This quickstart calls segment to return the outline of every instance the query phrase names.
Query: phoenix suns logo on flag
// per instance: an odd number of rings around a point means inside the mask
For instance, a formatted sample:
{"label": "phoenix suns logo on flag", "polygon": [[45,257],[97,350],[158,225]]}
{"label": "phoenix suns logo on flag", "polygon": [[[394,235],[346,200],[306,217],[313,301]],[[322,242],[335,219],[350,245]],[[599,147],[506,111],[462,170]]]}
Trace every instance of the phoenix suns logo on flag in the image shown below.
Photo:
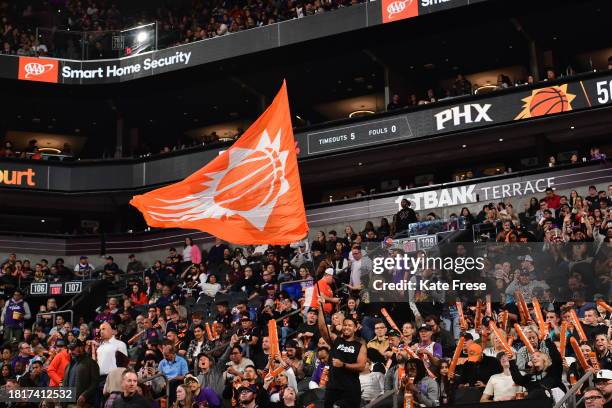
{"label": "phoenix suns logo on flag", "polygon": [[239,244],[287,244],[303,238],[308,232],[297,163],[296,150],[292,129],[286,87],[284,83],[272,104],[235,144],[204,167],[181,182],[133,198],[131,204],[140,210],[150,226],[199,229],[210,233],[227,241]]}

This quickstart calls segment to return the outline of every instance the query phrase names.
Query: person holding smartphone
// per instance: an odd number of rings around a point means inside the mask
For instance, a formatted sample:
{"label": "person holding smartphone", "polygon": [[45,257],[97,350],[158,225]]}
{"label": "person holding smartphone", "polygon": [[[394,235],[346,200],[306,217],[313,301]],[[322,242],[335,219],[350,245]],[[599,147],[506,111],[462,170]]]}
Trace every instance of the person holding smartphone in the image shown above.
{"label": "person holding smartphone", "polygon": [[152,388],[153,393],[157,395],[163,391],[165,384],[163,377],[158,377],[151,380],[149,379],[160,373],[159,372],[157,362],[155,356],[152,354],[147,354],[145,357],[144,364],[141,368],[138,373],[138,382],[143,383]]}

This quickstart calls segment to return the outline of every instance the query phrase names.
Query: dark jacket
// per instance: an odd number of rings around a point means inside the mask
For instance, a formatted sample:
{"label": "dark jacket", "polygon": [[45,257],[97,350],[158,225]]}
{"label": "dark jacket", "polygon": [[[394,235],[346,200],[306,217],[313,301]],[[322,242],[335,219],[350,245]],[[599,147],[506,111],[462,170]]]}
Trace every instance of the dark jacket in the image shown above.
{"label": "dark jacket", "polygon": [[503,372],[503,369],[500,362],[495,358],[487,356],[483,356],[480,362],[477,363],[468,361],[457,367],[457,377],[455,381],[458,384],[467,384],[470,386],[475,386],[476,382],[480,381],[486,384],[490,377],[495,374]]}
{"label": "dark jacket", "polygon": [[[100,381],[99,367],[96,361],[92,360],[88,355],[84,354],[76,364],[71,363],[67,365],[65,370],[62,384],[64,387],[71,386],[76,387],[76,394],[77,398],[83,395],[89,403],[93,403],[95,400],[96,391]],[[70,377],[70,370],[77,369],[75,380],[76,380],[75,384],[68,384]]]}
{"label": "dark jacket", "polygon": [[566,389],[562,382],[562,376],[563,368],[561,356],[557,348],[550,338],[546,338],[545,342],[550,354],[552,364],[542,373],[522,375],[517,366],[515,358],[510,361],[510,371],[515,384],[525,387],[528,392],[528,398],[540,398],[544,396],[544,390],[559,387],[564,393]]}
{"label": "dark jacket", "polygon": [[114,401],[112,407],[115,408],[149,408],[150,405],[145,398],[137,394],[127,397],[122,394],[121,396]]}

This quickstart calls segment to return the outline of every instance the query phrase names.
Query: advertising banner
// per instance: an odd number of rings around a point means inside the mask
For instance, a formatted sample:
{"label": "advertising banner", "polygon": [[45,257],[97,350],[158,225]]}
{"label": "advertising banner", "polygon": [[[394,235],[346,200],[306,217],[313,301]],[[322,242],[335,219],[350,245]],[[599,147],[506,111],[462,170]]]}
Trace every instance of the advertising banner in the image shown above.
{"label": "advertising banner", "polygon": [[477,128],[563,113],[612,104],[612,74],[593,78],[576,79],[564,83],[549,85],[544,82],[537,88],[521,87],[513,88],[484,96],[480,100],[472,97],[449,98],[436,105],[390,117],[317,131],[297,134],[301,157],[317,155],[387,142],[406,140]]}
{"label": "advertising banner", "polygon": [[388,23],[432,13],[451,9],[477,3],[484,0],[384,0],[381,2],[382,10],[382,19],[383,23]]}
{"label": "advertising banner", "polygon": [[434,210],[438,213],[443,209],[452,207],[458,211],[461,207],[475,204],[504,201],[513,198],[536,196],[543,196],[545,189],[550,187],[556,190],[578,188],[583,190],[591,184],[598,185],[612,183],[612,170],[606,163],[593,166],[587,166],[547,172],[542,172],[535,174],[500,177],[493,177],[474,184],[455,183],[441,187],[427,188],[397,193],[390,196],[345,204],[337,203],[335,205],[312,209],[307,212],[308,222],[311,228],[354,220],[373,219],[394,214],[400,210],[402,200],[406,199],[411,202],[411,206],[415,211]]}
{"label": "advertising banner", "polygon": [[9,187],[14,188],[12,187],[31,189],[44,189],[48,188],[48,173],[44,166],[37,166],[21,163],[12,163],[7,161],[0,163],[0,188]]}

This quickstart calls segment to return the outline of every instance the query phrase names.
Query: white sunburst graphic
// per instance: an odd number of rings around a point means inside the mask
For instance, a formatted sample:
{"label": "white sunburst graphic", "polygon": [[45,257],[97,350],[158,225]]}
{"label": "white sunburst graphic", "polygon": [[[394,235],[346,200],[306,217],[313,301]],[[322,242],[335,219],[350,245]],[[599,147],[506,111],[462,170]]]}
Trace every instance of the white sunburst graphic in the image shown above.
{"label": "white sunburst graphic", "polygon": [[[225,170],[204,173],[210,180],[202,183],[203,191],[175,199],[156,199],[166,205],[151,206],[165,212],[153,211],[148,212],[153,219],[164,222],[178,222],[195,221],[208,218],[219,219],[236,215],[243,217],[258,229],[263,230],[279,198],[289,190],[289,184],[286,178],[285,169],[289,151],[280,151],[281,133],[280,129],[274,139],[270,140],[269,133],[265,129],[255,149],[236,147],[228,149],[229,163]],[[249,168],[248,172],[237,177],[232,172],[240,167]]]}

